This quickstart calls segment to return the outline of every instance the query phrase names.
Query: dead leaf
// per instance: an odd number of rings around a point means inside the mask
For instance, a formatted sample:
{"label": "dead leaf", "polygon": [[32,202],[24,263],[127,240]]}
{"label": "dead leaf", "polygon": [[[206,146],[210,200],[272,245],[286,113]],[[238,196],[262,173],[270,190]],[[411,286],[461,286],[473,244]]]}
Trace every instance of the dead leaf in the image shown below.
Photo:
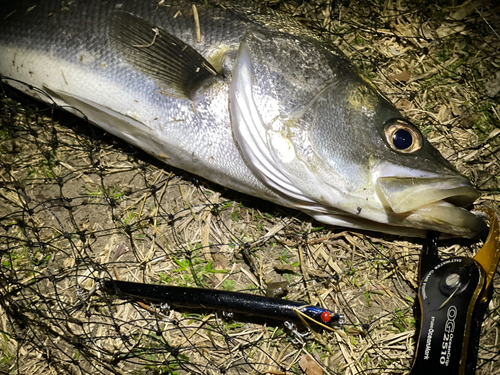
{"label": "dead leaf", "polygon": [[282,263],[274,265],[274,267],[275,271],[280,272],[285,272],[292,273],[296,271],[295,267],[289,264],[280,264]]}
{"label": "dead leaf", "polygon": [[400,110],[405,110],[412,104],[406,99],[402,99],[396,103],[396,107]]}
{"label": "dead leaf", "polygon": [[396,82],[396,81],[405,83],[410,79],[411,75],[412,74],[408,71],[406,70],[402,72],[391,76],[390,75],[389,80],[392,82]]}
{"label": "dead leaf", "polygon": [[276,282],[271,282],[267,283],[266,296],[272,298],[281,298],[285,296],[288,292],[289,283],[286,281],[280,281]]}
{"label": "dead leaf", "polygon": [[227,268],[227,257],[220,253],[216,253],[212,255],[212,256],[214,260],[213,263],[213,268],[216,270],[226,270]]}
{"label": "dead leaf", "polygon": [[488,79],[485,84],[485,88],[488,95],[489,96],[493,98],[495,96],[500,92],[500,71],[498,71]]}
{"label": "dead leaf", "polygon": [[299,365],[304,372],[308,375],[321,375],[323,374],[323,370],[318,364],[315,360],[308,355],[303,355],[299,361]]}
{"label": "dead leaf", "polygon": [[326,272],[320,269],[308,269],[308,273],[316,277],[323,278],[325,278],[329,276],[330,275]]}

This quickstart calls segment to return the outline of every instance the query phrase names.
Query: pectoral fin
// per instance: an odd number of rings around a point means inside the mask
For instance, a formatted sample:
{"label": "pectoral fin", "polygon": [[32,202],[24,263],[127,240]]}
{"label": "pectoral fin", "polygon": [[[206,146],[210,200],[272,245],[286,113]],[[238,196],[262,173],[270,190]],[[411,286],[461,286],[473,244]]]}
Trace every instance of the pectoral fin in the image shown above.
{"label": "pectoral fin", "polygon": [[196,89],[202,85],[204,81],[212,77],[216,77],[218,73],[212,65],[192,47],[173,35],[129,13],[120,12],[112,14],[109,35],[111,45],[117,52],[121,58],[136,69],[151,77],[157,84],[171,94],[191,99]]}

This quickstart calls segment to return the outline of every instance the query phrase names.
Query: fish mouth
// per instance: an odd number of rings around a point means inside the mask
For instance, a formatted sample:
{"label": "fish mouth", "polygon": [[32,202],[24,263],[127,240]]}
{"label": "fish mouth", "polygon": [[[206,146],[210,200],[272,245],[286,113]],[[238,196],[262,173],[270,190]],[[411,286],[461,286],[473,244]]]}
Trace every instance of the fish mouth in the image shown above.
{"label": "fish mouth", "polygon": [[421,178],[407,177],[379,177],[377,181],[377,187],[383,201],[398,216],[402,217],[403,222],[410,223],[417,228],[440,231],[454,236],[467,237],[475,237],[487,228],[484,220],[468,211],[465,207],[469,206],[481,195],[465,177]]}

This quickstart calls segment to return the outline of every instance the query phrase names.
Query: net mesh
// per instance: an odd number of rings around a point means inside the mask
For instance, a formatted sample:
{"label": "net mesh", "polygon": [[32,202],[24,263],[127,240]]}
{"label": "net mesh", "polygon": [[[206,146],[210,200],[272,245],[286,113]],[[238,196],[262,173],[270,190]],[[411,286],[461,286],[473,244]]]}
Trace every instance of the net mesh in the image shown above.
{"label": "net mesh", "polygon": [[[16,374],[273,374],[303,373],[312,374],[408,373],[415,348],[418,315],[416,311],[417,267],[423,241],[325,226],[300,213],[231,191],[152,159],[147,154],[56,107],[34,102],[2,84],[0,123],[0,372]],[[497,205],[500,188],[500,103],[499,11],[492,3],[477,1],[460,4],[448,1],[434,3],[390,1],[295,2],[271,1],[262,4],[286,12],[327,36],[411,119],[448,159],[482,191],[478,206]],[[261,295],[273,291],[273,285],[287,285],[289,299],[321,305],[346,316],[344,325],[307,334],[305,327],[290,327],[276,320],[203,309],[170,308],[167,304],[145,304],[106,294],[98,287],[102,278],[239,291]],[[477,374],[500,373],[498,362],[499,298],[496,288],[482,327]],[[441,256],[474,255],[482,245],[482,241],[456,240],[442,243]]]}

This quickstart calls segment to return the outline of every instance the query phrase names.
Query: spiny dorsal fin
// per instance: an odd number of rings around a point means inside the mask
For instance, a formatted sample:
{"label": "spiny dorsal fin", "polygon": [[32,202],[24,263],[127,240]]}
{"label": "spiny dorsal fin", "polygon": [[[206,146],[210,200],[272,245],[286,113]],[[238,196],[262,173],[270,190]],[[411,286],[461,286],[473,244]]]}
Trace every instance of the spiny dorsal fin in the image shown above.
{"label": "spiny dorsal fin", "polygon": [[217,72],[210,63],[193,48],[178,38],[160,28],[153,25],[129,13],[117,12],[112,15],[109,36],[111,44],[116,50],[121,58],[138,70],[151,77],[161,87],[172,94],[191,99],[194,92],[201,84],[205,80],[211,77],[217,76]]}

